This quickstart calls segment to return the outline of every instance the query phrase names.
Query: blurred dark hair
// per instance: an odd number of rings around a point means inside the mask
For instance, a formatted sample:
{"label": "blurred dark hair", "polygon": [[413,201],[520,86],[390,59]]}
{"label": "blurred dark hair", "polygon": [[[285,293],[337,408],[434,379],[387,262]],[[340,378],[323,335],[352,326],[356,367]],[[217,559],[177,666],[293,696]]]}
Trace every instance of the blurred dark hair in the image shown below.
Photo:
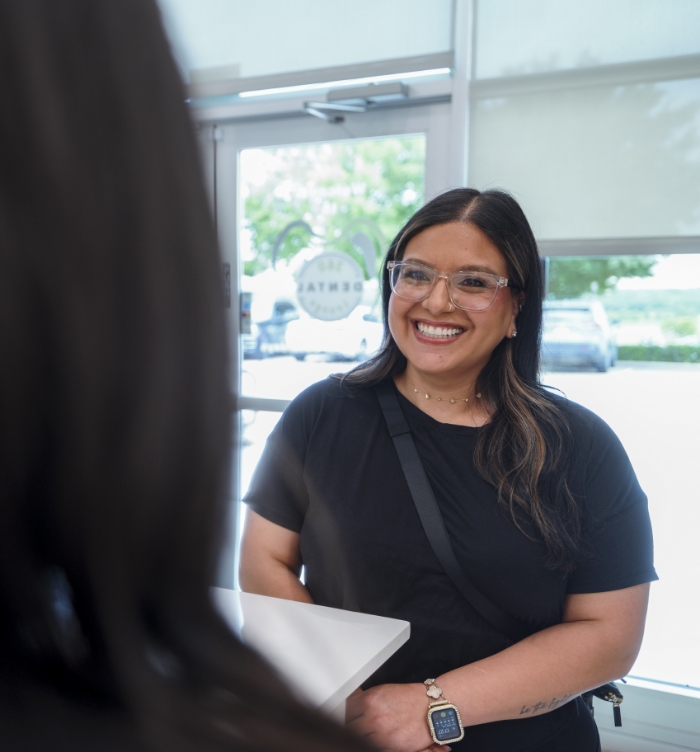
{"label": "blurred dark hair", "polygon": [[337,750],[365,748],[340,728],[299,705],[262,660],[233,637],[210,600],[227,510],[232,408],[227,375],[227,345],[219,260],[184,92],[153,0],[2,0],[0,9],[0,338],[0,678],[11,686],[29,681],[78,703],[96,700],[125,711],[125,720],[156,748],[167,750]]}
{"label": "blurred dark hair", "polygon": [[517,338],[504,338],[479,376],[476,387],[493,411],[491,420],[480,433],[474,459],[481,475],[497,488],[500,500],[510,511],[517,525],[531,521],[547,547],[550,566],[569,572],[581,548],[580,514],[567,485],[567,471],[571,462],[569,428],[553,396],[539,384],[539,358],[544,290],[543,271],[534,235],[521,208],[512,196],[502,191],[459,188],[439,195],[416,212],[396,236],[386,256],[382,274],[382,302],[384,318],[384,342],[377,355],[354,369],[342,379],[345,384],[371,385],[403,373],[407,364],[388,328],[388,311],[391,291],[387,261],[402,259],[410,240],[431,226],[453,223],[472,224],[482,231],[503,255],[510,279],[525,293],[525,302],[517,320]]}

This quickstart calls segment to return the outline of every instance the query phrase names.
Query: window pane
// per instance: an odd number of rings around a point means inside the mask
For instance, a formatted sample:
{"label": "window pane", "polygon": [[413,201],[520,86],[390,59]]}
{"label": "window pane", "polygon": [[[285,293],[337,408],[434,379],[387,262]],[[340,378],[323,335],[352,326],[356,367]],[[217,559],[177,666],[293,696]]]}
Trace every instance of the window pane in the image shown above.
{"label": "window pane", "polygon": [[253,2],[233,2],[229,0],[159,0],[176,53],[185,71],[222,68],[220,77],[251,77],[445,52],[451,49],[451,0],[332,0],[294,0],[257,0]]}
{"label": "window pane", "polygon": [[[655,558],[660,581],[653,585],[645,641],[632,675],[700,687],[700,654],[697,649],[697,609],[693,596],[700,578],[700,560],[697,555],[697,532],[700,528],[700,506],[697,502],[698,429],[700,414],[700,254],[647,257],[550,258],[550,288],[544,332],[545,383],[561,389],[567,397],[591,409],[609,423],[625,447],[648,499],[655,534]],[[610,342],[617,348],[617,362],[603,374],[600,367]],[[598,307],[604,311],[610,326],[599,318]]]}
{"label": "window pane", "polygon": [[[383,332],[378,275],[389,241],[422,202],[425,170],[425,136],[415,136],[302,145],[282,148],[245,150],[241,154],[241,189],[245,204],[245,220],[239,243],[244,270],[240,288],[251,293],[252,332],[243,336],[244,371],[243,388],[246,395],[290,400],[312,382],[353,367],[379,349]],[[348,282],[333,278],[325,289],[323,279],[308,276],[308,270],[322,255],[356,275]],[[343,285],[350,286],[355,298],[343,294]]]}
{"label": "window pane", "polygon": [[651,237],[700,234],[700,78],[679,81],[619,86],[595,86],[513,95],[476,101],[472,111],[469,183],[479,188],[502,187],[512,192],[522,203],[539,239],[641,237]]}
{"label": "window pane", "polygon": [[476,72],[479,78],[487,78],[592,66],[696,53],[700,52],[700,4],[695,0],[556,0],[478,0]]}

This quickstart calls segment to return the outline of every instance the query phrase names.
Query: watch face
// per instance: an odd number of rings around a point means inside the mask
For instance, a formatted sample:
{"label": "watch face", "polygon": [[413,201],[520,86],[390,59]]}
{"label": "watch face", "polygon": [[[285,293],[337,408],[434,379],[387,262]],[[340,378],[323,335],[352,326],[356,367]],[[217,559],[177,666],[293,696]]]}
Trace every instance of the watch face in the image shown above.
{"label": "watch face", "polygon": [[450,706],[438,708],[430,712],[430,716],[435,738],[439,742],[446,742],[456,740],[462,737],[463,733],[459,719],[455,708]]}

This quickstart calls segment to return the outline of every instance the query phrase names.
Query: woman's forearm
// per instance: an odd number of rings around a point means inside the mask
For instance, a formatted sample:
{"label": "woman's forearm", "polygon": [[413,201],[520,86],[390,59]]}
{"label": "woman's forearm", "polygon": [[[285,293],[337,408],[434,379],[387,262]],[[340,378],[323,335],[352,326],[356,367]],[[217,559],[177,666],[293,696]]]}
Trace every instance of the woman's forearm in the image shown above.
{"label": "woman's forearm", "polygon": [[[593,671],[589,666],[591,659],[587,649],[595,640],[595,629],[588,630],[588,625],[571,623],[547,629],[495,655],[432,678],[443,693],[443,698],[458,707],[462,723],[466,727],[495,721],[530,717],[552,711],[592,685],[602,683],[604,675],[600,668],[604,661],[599,645],[593,661],[598,668]],[[426,715],[429,699],[422,684],[389,684],[373,687],[347,702],[349,726],[356,732],[367,737],[381,749],[397,752],[418,752],[427,748],[431,741]]]}
{"label": "woman's forearm", "polygon": [[253,568],[240,567],[239,578],[241,589],[247,592],[307,603],[314,603],[308,591],[298,578],[297,574],[280,562],[271,561]]}
{"label": "woman's forearm", "polygon": [[[465,726],[498,720],[528,717],[552,711],[583,692],[625,675],[633,664],[641,645],[648,587],[643,585],[613,594],[596,594],[589,598],[614,597],[620,616],[615,619],[599,618],[595,613],[586,615],[586,596],[577,596],[585,604],[576,619],[545,629],[493,656],[444,674],[436,680],[447,698],[459,707]],[[572,616],[576,615],[577,604],[574,604]]]}
{"label": "woman's forearm", "polygon": [[445,696],[459,708],[465,726],[501,720],[527,717],[553,711],[584,691],[624,675],[629,669],[630,661],[622,660],[616,647],[602,645],[598,642],[599,632],[594,625],[583,622],[557,625],[538,633],[498,654],[447,673],[437,678],[437,684],[443,689]]}

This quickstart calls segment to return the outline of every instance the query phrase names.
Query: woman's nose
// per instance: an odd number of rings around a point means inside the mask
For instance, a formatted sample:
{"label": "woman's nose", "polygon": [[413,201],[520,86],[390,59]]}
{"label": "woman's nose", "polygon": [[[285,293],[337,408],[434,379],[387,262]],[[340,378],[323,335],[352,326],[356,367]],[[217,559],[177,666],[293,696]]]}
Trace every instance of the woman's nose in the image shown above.
{"label": "woman's nose", "polygon": [[448,278],[440,276],[427,298],[423,299],[423,305],[430,313],[435,315],[453,310],[453,308],[449,293],[448,284]]}

